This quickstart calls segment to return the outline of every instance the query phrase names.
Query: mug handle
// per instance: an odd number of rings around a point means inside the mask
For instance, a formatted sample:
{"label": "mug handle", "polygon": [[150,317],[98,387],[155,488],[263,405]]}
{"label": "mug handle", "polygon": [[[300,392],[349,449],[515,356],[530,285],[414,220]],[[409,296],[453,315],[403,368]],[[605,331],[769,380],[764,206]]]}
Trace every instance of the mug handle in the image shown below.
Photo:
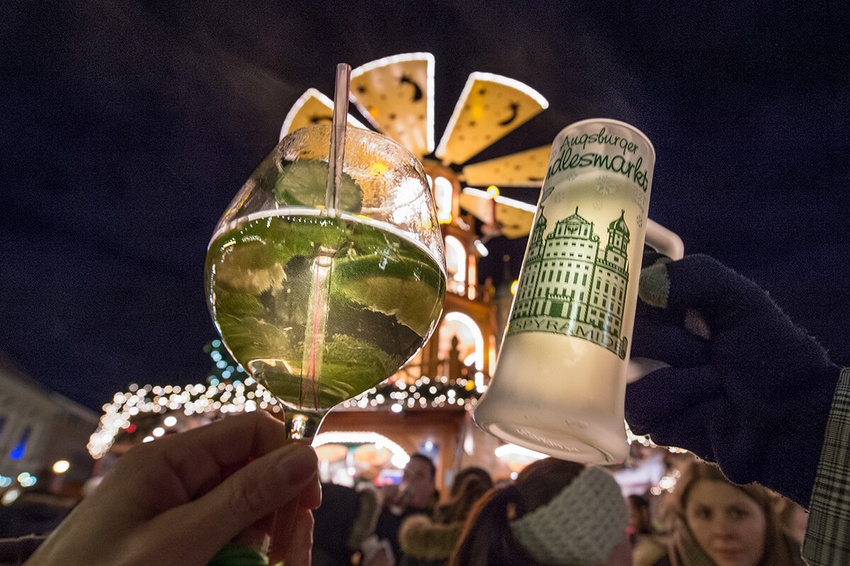
{"label": "mug handle", "polygon": [[660,253],[661,253],[674,260],[681,260],[684,256],[684,244],[681,238],[674,232],[659,224],[651,219],[647,219],[647,224],[645,238],[645,243]]}
{"label": "mug handle", "polygon": [[[684,256],[684,244],[681,238],[674,232],[648,218],[645,237],[646,244],[673,260],[681,260]],[[626,382],[632,383],[654,370],[668,366],[663,362],[647,358],[631,358],[629,361]]]}

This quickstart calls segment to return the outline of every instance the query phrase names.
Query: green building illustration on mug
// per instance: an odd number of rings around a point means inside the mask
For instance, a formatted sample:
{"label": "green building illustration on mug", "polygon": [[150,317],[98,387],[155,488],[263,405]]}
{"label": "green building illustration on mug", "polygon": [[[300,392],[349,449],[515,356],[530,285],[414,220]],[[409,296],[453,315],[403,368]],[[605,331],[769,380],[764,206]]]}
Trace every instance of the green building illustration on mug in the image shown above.
{"label": "green building illustration on mug", "polygon": [[553,230],[544,236],[547,226],[545,211],[541,208],[531,236],[516,299],[507,330],[507,335],[523,332],[547,332],[582,338],[604,347],[624,360],[628,349],[628,337],[621,334],[629,280],[628,252],[630,233],[624,218],[624,211],[608,225],[608,240],[606,246],[601,246],[600,238],[594,231],[594,223],[582,218],[577,207],[575,213],[557,222]]}

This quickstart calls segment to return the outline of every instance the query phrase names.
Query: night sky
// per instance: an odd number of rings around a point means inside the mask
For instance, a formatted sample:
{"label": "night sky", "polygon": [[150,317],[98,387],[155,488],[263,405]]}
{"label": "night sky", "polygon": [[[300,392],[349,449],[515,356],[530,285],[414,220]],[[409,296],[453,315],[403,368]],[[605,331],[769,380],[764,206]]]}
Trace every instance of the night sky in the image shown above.
{"label": "night sky", "polygon": [[[95,410],[132,382],[159,384],[203,382],[212,363],[201,348],[216,336],[202,293],[204,253],[215,223],[236,191],[277,141],[283,119],[294,101],[310,86],[332,96],[335,63],[358,65],[389,55],[426,50],[436,57],[436,133],[438,142],[468,75],[477,70],[525,81],[549,100],[550,108],[472,160],[477,161],[551,143],[560,128],[583,118],[608,117],[631,122],[649,136],[658,152],[649,216],[680,234],[688,252],[708,253],[761,284],[791,317],[819,339],[837,363],[850,364],[850,54],[847,38],[850,11],[837,2],[748,2],[692,3],[589,2],[369,1],[295,3],[254,0],[167,3],[119,2],[7,2],[0,28],[0,350],[33,379]],[[509,252],[516,275],[525,242],[494,240],[481,271],[500,282],[500,256]],[[536,202],[536,190],[505,191],[506,195]]]}

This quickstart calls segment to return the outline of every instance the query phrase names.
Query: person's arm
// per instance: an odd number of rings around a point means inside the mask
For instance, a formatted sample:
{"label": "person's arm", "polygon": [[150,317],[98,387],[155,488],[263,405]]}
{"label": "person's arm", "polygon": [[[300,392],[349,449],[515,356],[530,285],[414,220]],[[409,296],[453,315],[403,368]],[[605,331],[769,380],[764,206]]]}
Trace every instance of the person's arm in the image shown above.
{"label": "person's arm", "polygon": [[717,463],[729,479],[738,483],[760,482],[810,509],[802,555],[811,566],[827,566],[850,563],[850,371],[834,364],[815,340],[789,320],[760,287],[707,256],[689,256],[677,262],[652,254],[642,273],[632,355],[649,373],[627,387],[626,416],[634,433],[649,434],[659,444],[686,448],[708,461]]}
{"label": "person's arm", "polygon": [[792,322],[758,285],[706,255],[694,255],[675,262],[658,256],[642,272],[631,356],[659,360],[665,364],[627,387],[626,417],[634,433],[647,433],[659,444],[686,448],[704,460],[717,463],[731,481],[742,484],[756,481],[808,507],[831,405],[841,370],[814,339]]}
{"label": "person's arm", "polygon": [[834,398],[827,426],[817,474],[810,502],[806,533],[803,545],[803,556],[813,566],[827,566],[846,563],[850,554],[850,369],[845,368],[841,374]]}
{"label": "person's arm", "polygon": [[[288,441],[284,425],[265,412],[256,412],[227,418],[214,424],[140,445],[121,457],[116,467],[89,497],[83,500],[29,559],[27,566],[114,564],[205,565],[219,550],[236,537],[259,540],[270,534],[275,540],[275,545],[286,549],[285,563],[290,564],[309,564],[312,529],[311,510],[319,505],[321,497],[315,452],[305,443]],[[271,532],[271,516],[282,510],[295,515],[295,528],[283,532]]]}

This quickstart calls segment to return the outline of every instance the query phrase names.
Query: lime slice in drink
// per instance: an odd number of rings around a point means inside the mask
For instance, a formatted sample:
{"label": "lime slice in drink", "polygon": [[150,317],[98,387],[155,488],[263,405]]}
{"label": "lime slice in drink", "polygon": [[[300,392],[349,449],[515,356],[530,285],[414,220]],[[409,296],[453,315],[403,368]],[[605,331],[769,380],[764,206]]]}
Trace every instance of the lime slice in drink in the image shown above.
{"label": "lime slice in drink", "polygon": [[213,266],[218,284],[232,291],[244,292],[256,295],[265,292],[281,288],[286,278],[283,268],[276,260],[272,249],[259,242],[240,242],[234,245],[239,246],[239,253],[230,253],[232,249],[223,250]]}
{"label": "lime slice in drink", "polygon": [[290,352],[298,338],[292,336],[288,330],[266,322],[260,318],[239,312],[228,311],[231,305],[221,305],[216,311],[216,323],[231,352],[240,363],[263,358],[268,356],[270,352]]}
{"label": "lime slice in drink", "polygon": [[278,218],[273,222],[266,217],[243,224],[219,237],[211,244],[207,259],[210,268],[214,270],[217,285],[231,291],[244,292],[258,295],[264,292],[281,290],[286,281],[285,265],[295,256],[310,256],[318,246],[337,247],[346,239],[346,232],[337,220],[304,216]]}
{"label": "lime slice in drink", "polygon": [[[277,203],[293,206],[318,207],[324,206],[327,180],[329,170],[327,162],[316,160],[300,160],[285,165],[280,172],[275,183],[274,193]],[[344,211],[358,214],[362,207],[362,190],[350,175],[343,173],[341,185],[338,189],[339,193],[339,208]]]}
{"label": "lime slice in drink", "polygon": [[370,310],[394,317],[401,323],[421,336],[426,335],[440,306],[439,298],[442,288],[442,281],[439,271],[431,265],[420,260],[408,257],[403,257],[388,263],[381,256],[368,255],[337,264],[339,280],[339,292],[348,299],[363,305]]}
{"label": "lime slice in drink", "polygon": [[350,282],[342,292],[350,298],[368,306],[370,310],[380,312],[389,316],[395,316],[397,320],[418,334],[424,336],[429,330],[432,320],[432,315],[437,299],[437,290],[421,281],[398,278],[376,276]]}

